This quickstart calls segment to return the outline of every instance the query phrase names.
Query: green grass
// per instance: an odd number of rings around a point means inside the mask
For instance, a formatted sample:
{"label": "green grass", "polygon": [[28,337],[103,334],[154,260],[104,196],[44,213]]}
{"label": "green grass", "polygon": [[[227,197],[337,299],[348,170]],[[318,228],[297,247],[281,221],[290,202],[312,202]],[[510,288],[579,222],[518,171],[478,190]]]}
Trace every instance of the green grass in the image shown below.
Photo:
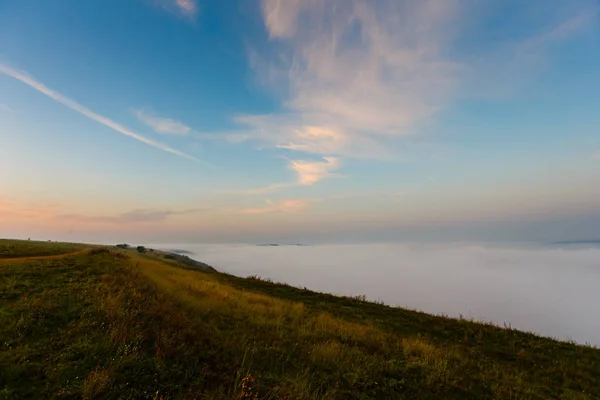
{"label": "green grass", "polygon": [[86,247],[85,245],[72,243],[45,242],[35,241],[25,241],[0,239],[0,259],[6,258],[21,257],[50,256],[72,252]]}
{"label": "green grass", "polygon": [[[317,293],[257,279],[243,279],[206,270],[199,270],[156,255],[96,248],[84,253],[62,258],[0,262],[0,399],[52,398],[63,399],[95,398],[110,399],[233,399],[242,398],[281,399],[600,399],[600,350],[539,337],[526,333],[468,321],[445,318],[353,299]],[[11,242],[28,256],[32,255],[30,242]]]}

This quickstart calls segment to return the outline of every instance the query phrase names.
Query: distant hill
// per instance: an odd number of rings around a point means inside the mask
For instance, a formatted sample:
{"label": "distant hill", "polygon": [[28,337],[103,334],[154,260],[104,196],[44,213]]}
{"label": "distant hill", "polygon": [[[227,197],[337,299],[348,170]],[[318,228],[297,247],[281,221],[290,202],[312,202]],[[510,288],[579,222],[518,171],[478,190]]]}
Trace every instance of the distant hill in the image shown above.
{"label": "distant hill", "polygon": [[184,255],[193,255],[194,253],[190,251],[179,249],[170,249],[169,252]]}
{"label": "distant hill", "polygon": [[263,280],[257,277],[241,278],[217,272],[209,266],[183,255],[140,248],[121,249],[116,247],[0,240],[0,398],[5,399],[287,399],[291,400],[342,399],[600,399],[600,349],[545,338],[504,327],[442,317],[365,301],[364,297],[339,297]]}

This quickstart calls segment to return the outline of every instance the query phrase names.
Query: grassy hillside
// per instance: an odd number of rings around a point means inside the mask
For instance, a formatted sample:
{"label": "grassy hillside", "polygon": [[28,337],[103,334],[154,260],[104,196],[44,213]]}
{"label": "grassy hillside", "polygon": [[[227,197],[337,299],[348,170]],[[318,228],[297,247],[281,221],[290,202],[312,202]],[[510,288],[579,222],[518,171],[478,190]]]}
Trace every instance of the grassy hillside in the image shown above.
{"label": "grassy hillside", "polygon": [[448,319],[367,302],[321,294],[255,279],[243,279],[187,266],[156,253],[139,254],[134,250],[71,247],[42,243],[36,251],[34,242],[10,242],[11,256],[0,260],[0,399],[52,398],[63,399],[252,399],[600,399],[600,350],[463,320]]}
{"label": "grassy hillside", "polygon": [[53,242],[27,241],[11,240],[0,239],[0,260],[2,259],[14,257],[33,257],[59,255],[81,249],[86,248],[86,245],[81,244]]}

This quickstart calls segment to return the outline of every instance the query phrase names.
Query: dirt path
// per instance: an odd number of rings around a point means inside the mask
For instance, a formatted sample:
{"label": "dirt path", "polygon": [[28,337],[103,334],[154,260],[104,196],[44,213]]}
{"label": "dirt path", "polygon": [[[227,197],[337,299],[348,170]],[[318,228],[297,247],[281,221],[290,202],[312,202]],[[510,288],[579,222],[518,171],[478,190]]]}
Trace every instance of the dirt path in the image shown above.
{"label": "dirt path", "polygon": [[88,252],[90,248],[83,249],[67,253],[60,254],[47,256],[28,256],[18,257],[4,258],[0,258],[0,264],[4,264],[20,262],[25,262],[43,260],[52,260],[65,258],[81,254]]}

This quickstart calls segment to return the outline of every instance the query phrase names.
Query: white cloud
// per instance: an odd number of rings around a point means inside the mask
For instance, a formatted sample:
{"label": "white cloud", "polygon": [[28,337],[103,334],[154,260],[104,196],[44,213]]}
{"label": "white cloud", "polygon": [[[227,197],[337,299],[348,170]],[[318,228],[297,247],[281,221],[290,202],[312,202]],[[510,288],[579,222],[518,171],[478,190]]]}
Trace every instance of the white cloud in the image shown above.
{"label": "white cloud", "polygon": [[331,172],[339,168],[340,164],[339,159],[332,157],[325,157],[323,161],[319,162],[311,161],[294,160],[290,161],[289,167],[298,173],[298,178],[297,183],[300,185],[311,185],[324,179],[338,176],[340,176]]}
{"label": "white cloud", "polygon": [[296,33],[298,15],[301,11],[312,3],[312,1],[296,0],[274,0],[272,1],[263,1],[263,11],[265,24],[268,28],[270,37],[291,37]]}
{"label": "white cloud", "polygon": [[262,188],[246,190],[242,193],[249,195],[262,194],[288,187],[299,186],[306,186],[314,184],[324,179],[344,177],[342,175],[332,172],[340,168],[341,164],[340,159],[333,157],[324,157],[322,161],[288,160],[288,168],[297,173],[297,178],[295,182],[279,183],[274,183]]}
{"label": "white cloud", "polygon": [[199,162],[208,166],[207,164],[197,158],[175,149],[169,146],[138,134],[104,116],[100,115],[72,100],[49,88],[42,83],[34,79],[24,72],[16,70],[0,63],[0,72],[15,79],[16,79],[69,108],[87,117],[122,134],[153,147],[172,154]]}
{"label": "white cloud", "polygon": [[441,47],[449,38],[448,26],[456,17],[456,1],[428,0],[413,2],[389,0],[378,2],[376,7],[371,3],[360,0],[334,0],[318,2],[311,0],[264,0],[262,4],[265,23],[270,37],[283,47],[285,57],[278,56],[270,63],[286,71],[289,85],[288,115],[281,115],[269,120],[269,116],[244,117],[240,122],[260,128],[276,123],[287,132],[282,140],[275,141],[277,147],[317,154],[339,154],[355,156],[364,148],[372,156],[384,151],[385,146],[377,145],[382,137],[395,137],[409,134],[411,127],[429,117],[443,106],[455,83],[459,65],[443,57]]}
{"label": "white cloud", "polygon": [[[284,99],[284,113],[240,116],[236,120],[244,130],[228,135],[230,141],[256,140],[278,148],[314,154],[373,158],[397,158],[392,144],[399,138],[416,133],[438,113],[467,92],[480,96],[496,87],[494,73],[504,80],[512,78],[503,71],[519,69],[514,64],[533,68],[528,52],[546,52],[547,45],[574,35],[595,19],[596,10],[583,0],[573,6],[568,17],[516,42],[492,43],[470,54],[456,53],[463,37],[472,37],[473,21],[482,7],[469,7],[468,2],[456,0],[382,0],[375,2],[364,0],[261,0],[264,23],[272,45],[269,53],[261,52],[258,45],[249,50],[250,63],[263,83],[269,83]],[[549,5],[548,9],[560,7]]]}
{"label": "white cloud", "polygon": [[163,134],[182,135],[186,135],[191,132],[191,128],[180,122],[170,119],[156,116],[152,111],[138,109],[133,111],[134,115],[143,123],[147,125],[157,132]]}
{"label": "white cloud", "polygon": [[198,14],[199,8],[196,0],[155,0],[159,7],[169,12],[189,19],[194,20]]}
{"label": "white cloud", "polygon": [[198,7],[195,0],[176,0],[175,5],[180,9],[182,13],[187,14],[191,14],[195,15],[198,11]]}
{"label": "white cloud", "polygon": [[273,145],[277,148],[285,149],[308,153],[324,155],[346,155],[358,158],[380,158],[389,157],[391,153],[388,148],[381,143],[357,132],[351,133],[342,131],[335,124],[327,125],[312,125],[298,114],[288,113],[280,115],[241,115],[236,117],[235,121],[245,129],[239,132],[230,132],[226,136],[229,141],[235,143],[253,139],[269,145]]}

